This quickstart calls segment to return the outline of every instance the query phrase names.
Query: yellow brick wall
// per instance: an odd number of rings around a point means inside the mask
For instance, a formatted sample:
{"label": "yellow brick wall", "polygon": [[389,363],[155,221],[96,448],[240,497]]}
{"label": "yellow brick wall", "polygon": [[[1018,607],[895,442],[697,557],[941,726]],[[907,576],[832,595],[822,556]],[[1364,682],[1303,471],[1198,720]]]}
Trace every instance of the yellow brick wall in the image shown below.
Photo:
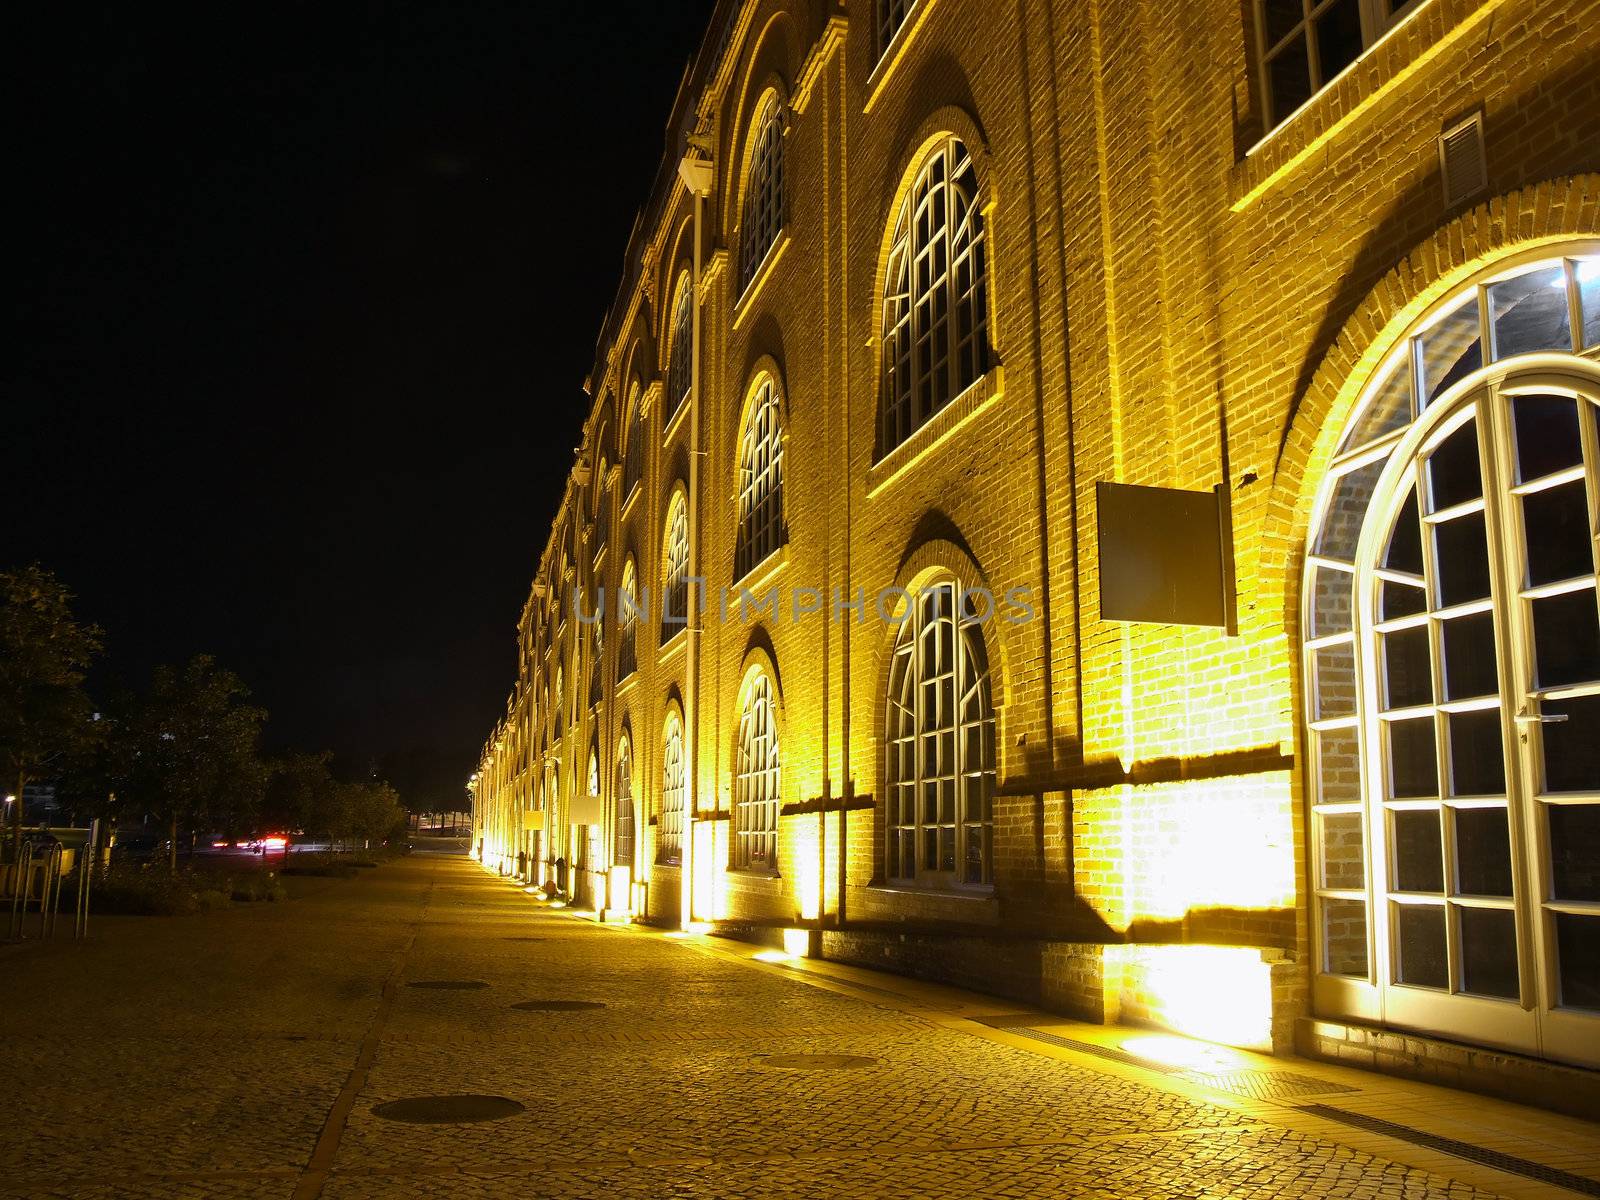
{"label": "yellow brick wall", "polygon": [[[691,254],[692,200],[673,174],[629,250],[628,271],[592,370],[583,460],[612,467],[573,484],[554,526],[528,528],[548,593],[529,599],[519,701],[486,748],[476,792],[479,829],[496,837],[516,796],[529,803],[546,761],[559,762],[562,804],[584,785],[590,742],[598,744],[607,793],[620,731],[631,729],[640,854],[651,918],[678,920],[678,871],[654,866],[663,720],[670,696],[690,715],[695,810],[730,808],[739,687],[751,662],[769,662],[780,688],[784,804],[867,797],[868,808],[783,817],[777,877],[727,880],[724,916],[782,924],[803,915],[823,874],[825,917],[999,924],[1076,942],[1167,941],[1282,948],[1303,959],[1307,937],[1297,618],[1301,545],[1322,466],[1359,387],[1405,323],[1450,285],[1500,251],[1600,230],[1600,0],[1434,0],[1250,153],[1262,126],[1240,0],[1171,5],[1150,0],[919,0],[909,34],[881,59],[866,6],[756,0],[731,6],[735,30],[723,68],[697,67],[676,120],[689,125],[698,103],[715,138],[716,182],[705,211],[698,561],[712,597],[732,580],[740,415],[756,370],[773,369],[784,391],[786,548],[758,585],[876,591],[936,567],[996,590],[1030,586],[1040,619],[988,628],[999,754],[994,895],[973,904],[882,887],[883,704],[892,631],[879,623],[706,620],[691,690],[684,636],[662,655],[654,623],[639,628],[639,671],[590,713],[586,633],[570,616],[558,638],[550,611],[564,549],[575,581],[590,582],[588,554],[575,531],[619,472],[624,401],[635,378],[648,398],[644,484],[627,509],[617,496],[599,579],[613,595],[626,546],[658,601],[663,521],[693,453],[689,415],[663,428],[672,295]],[[888,227],[917,150],[939,132],[959,134],[976,154],[987,216],[994,370],[978,392],[874,466],[880,290]],[[1106,480],[1229,491],[1233,511],[1238,633],[1101,620],[1094,484]],[[770,84],[789,102],[782,251],[751,295],[738,294],[738,178],[754,105]],[[1444,207],[1436,139],[1447,122],[1482,108],[1490,187],[1460,210]],[[543,684],[565,662],[565,733],[556,738]],[[553,819],[549,856],[573,854],[565,825]],[[840,829],[847,887],[837,894]],[[520,744],[528,766],[507,773]]]}

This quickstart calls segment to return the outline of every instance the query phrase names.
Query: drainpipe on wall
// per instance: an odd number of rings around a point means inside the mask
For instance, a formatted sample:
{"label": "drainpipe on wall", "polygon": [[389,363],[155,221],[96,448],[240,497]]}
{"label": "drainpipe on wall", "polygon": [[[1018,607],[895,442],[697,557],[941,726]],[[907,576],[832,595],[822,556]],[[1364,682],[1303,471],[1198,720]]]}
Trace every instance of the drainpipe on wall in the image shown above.
{"label": "drainpipe on wall", "polygon": [[714,183],[714,161],[690,155],[679,161],[679,176],[693,198],[693,242],[691,348],[690,444],[687,519],[689,551],[686,621],[684,770],[686,783],[680,869],[680,927],[686,929],[694,919],[694,814],[698,807],[697,744],[699,735],[697,682],[700,650],[699,593],[692,581],[699,579],[698,556],[699,463],[701,456],[701,286],[704,203]]}

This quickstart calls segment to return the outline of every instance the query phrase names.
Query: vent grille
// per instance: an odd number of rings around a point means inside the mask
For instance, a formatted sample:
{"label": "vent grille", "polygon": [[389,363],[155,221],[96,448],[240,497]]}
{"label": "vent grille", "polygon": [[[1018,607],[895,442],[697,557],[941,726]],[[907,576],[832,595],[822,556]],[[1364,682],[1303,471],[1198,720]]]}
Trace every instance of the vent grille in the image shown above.
{"label": "vent grille", "polygon": [[1485,190],[1488,182],[1482,115],[1476,114],[1446,129],[1439,138],[1439,152],[1445,202],[1447,206],[1453,206]]}

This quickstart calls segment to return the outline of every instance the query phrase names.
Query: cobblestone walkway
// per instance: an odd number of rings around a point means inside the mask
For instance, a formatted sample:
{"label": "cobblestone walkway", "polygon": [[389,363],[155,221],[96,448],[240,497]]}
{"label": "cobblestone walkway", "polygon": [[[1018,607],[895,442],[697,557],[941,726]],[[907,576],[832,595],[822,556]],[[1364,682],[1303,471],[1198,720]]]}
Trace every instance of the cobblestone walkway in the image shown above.
{"label": "cobblestone walkway", "polygon": [[[908,1006],[876,1003],[682,943],[589,924],[540,907],[462,860],[418,856],[275,906],[174,920],[104,920],[94,945],[34,947],[0,956],[0,1047],[10,1076],[0,1103],[0,1195],[68,1197],[779,1197],[1330,1197],[1476,1200],[1499,1192],[1382,1157],[1340,1138],[1272,1123],[1248,1111],[989,1039]],[[527,1109],[502,1121],[446,1125],[395,1123],[372,1112],[386,1101],[459,1092],[509,1097]],[[871,1061],[844,1069],[783,1069],[770,1059],[795,1054],[856,1055]],[[550,1011],[513,1008],[528,1000],[590,1000],[605,1007]],[[446,981],[483,983],[473,988],[410,987]]]}

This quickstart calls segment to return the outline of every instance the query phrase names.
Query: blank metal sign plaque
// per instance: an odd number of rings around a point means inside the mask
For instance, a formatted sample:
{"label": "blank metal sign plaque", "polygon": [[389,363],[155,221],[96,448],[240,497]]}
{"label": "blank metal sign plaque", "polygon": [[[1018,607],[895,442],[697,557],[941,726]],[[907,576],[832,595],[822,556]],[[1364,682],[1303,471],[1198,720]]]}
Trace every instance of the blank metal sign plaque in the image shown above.
{"label": "blank metal sign plaque", "polygon": [[1224,490],[1200,491],[1100,482],[1097,486],[1101,618],[1108,620],[1233,628],[1233,589],[1230,522]]}

